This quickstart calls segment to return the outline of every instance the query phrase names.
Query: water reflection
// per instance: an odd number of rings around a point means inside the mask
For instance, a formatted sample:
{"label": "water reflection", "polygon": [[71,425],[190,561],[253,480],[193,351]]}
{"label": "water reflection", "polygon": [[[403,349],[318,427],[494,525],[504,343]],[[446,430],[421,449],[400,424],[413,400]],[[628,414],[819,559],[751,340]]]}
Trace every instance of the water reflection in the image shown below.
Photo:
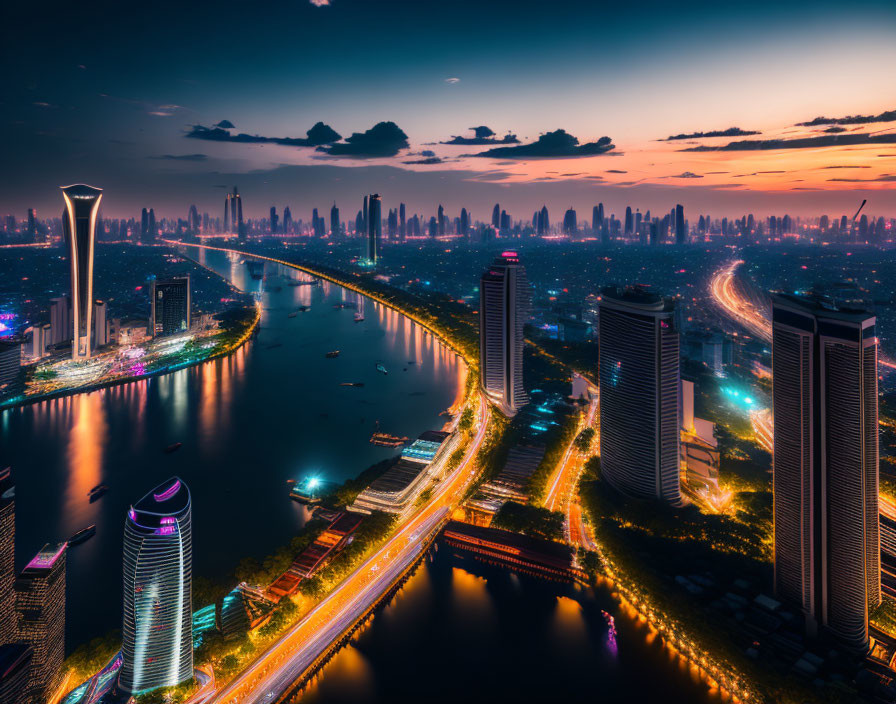
{"label": "water reflection", "polygon": [[107,431],[102,392],[95,392],[58,400],[64,404],[60,418],[67,418],[71,421],[67,455],[69,467],[63,526],[68,533],[72,534],[84,526],[80,524],[92,513],[87,496],[91,489],[101,483],[105,435]]}

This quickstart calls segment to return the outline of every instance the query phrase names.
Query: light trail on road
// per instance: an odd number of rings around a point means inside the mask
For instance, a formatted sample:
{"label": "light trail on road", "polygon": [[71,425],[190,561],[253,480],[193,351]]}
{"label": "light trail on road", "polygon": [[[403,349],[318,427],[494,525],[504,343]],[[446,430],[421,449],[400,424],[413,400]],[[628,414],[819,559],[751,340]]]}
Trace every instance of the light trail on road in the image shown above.
{"label": "light trail on road", "polygon": [[[461,461],[455,469],[437,484],[429,501],[402,523],[394,535],[345,579],[306,615],[289,629],[235,678],[207,701],[222,704],[269,704],[277,701],[370,609],[421,555],[428,540],[464,497],[466,490],[477,474],[475,459],[490,426],[491,410],[485,397],[480,394],[477,419],[478,428]],[[237,250],[165,240],[173,244],[234,253],[280,264],[314,275],[314,272],[288,262]]]}

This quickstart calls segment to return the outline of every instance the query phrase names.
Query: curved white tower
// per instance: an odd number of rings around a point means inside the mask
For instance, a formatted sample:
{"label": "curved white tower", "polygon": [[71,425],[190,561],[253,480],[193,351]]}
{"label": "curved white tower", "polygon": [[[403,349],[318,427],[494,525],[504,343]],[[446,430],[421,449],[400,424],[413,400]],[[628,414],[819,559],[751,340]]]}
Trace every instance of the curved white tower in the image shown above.
{"label": "curved white tower", "polygon": [[61,188],[65,204],[65,211],[63,219],[63,231],[69,250],[72,281],[73,355],[73,359],[85,359],[91,356],[91,336],[93,320],[93,274],[94,248],[99,209],[102,198],[102,190],[88,185],[78,184]]}
{"label": "curved white tower", "polygon": [[119,682],[124,692],[135,693],[176,685],[193,676],[192,626],[192,571],[191,503],[189,490],[181,480],[175,477],[164,482],[147,494],[129,510],[124,532],[123,579],[123,662]]}

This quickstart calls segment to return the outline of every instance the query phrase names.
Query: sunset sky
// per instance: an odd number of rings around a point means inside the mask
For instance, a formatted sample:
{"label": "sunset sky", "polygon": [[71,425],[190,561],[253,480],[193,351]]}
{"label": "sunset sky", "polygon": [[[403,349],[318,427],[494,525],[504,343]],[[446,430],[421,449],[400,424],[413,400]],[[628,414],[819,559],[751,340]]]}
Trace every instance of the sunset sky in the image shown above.
{"label": "sunset sky", "polygon": [[[147,205],[160,213],[184,216],[190,204],[217,214],[225,187],[239,186],[249,217],[289,205],[296,219],[336,201],[352,216],[365,192],[381,192],[385,209],[406,201],[411,211],[430,212],[441,202],[453,216],[463,205],[484,220],[497,200],[518,220],[546,202],[555,221],[572,204],[584,220],[599,200],[619,216],[627,205],[663,212],[677,203],[715,215],[851,213],[865,197],[871,214],[896,217],[896,2],[815,2],[679,3],[505,2],[430,2],[359,0],[116,3],[101,1],[83,4],[21,3],[5,8],[3,130],[0,211],[22,215],[28,206],[48,214],[61,209],[58,185],[82,181],[104,188],[106,216],[131,216]],[[724,137],[684,137],[735,128]],[[467,144],[442,144],[460,135]]]}

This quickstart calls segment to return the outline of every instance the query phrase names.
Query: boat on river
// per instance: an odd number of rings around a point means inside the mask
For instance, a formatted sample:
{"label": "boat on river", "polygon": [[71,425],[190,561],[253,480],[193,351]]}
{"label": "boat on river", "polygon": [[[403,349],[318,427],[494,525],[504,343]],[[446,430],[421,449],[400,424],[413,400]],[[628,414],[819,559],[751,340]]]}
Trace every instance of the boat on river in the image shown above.
{"label": "boat on river", "polygon": [[380,362],[376,363],[376,370],[381,373],[385,375],[389,374],[388,373],[388,372],[384,365]]}
{"label": "boat on river", "polygon": [[104,484],[99,484],[91,489],[88,493],[88,497],[91,504],[92,503],[100,498],[108,491],[109,487]]}
{"label": "boat on river", "polygon": [[350,387],[363,387],[365,383],[361,382],[343,382],[339,385],[341,386]]}
{"label": "boat on river", "polygon": [[166,454],[170,454],[176,451],[182,447],[183,442],[175,442],[165,448],[164,451]]}
{"label": "boat on river", "polygon": [[326,358],[330,359],[339,357],[340,353],[340,350],[335,350],[325,353],[325,358]]}
{"label": "boat on river", "polygon": [[69,538],[67,542],[68,546],[76,545],[84,542],[95,535],[96,531],[96,525],[93,524],[77,532]]}

